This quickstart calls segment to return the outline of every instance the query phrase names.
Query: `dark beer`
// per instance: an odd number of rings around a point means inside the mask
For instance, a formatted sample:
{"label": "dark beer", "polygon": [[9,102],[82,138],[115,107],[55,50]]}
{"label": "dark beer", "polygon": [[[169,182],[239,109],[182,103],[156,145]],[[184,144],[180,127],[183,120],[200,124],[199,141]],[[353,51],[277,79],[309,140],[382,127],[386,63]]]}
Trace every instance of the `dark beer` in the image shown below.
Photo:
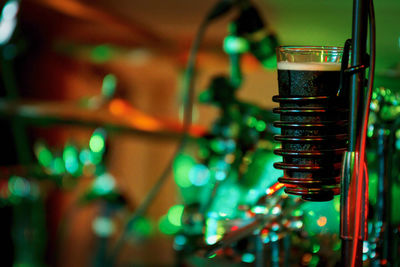
{"label": "dark beer", "polygon": [[278,62],[279,96],[275,99],[281,106],[274,111],[280,114],[280,121],[275,123],[277,127],[281,128],[281,135],[277,136],[276,140],[281,142],[282,146],[274,152],[282,156],[283,162],[275,164],[275,167],[284,171],[284,176],[278,179],[287,186],[285,192],[302,195],[304,199],[321,201],[332,199],[333,195],[339,193],[340,174],[342,157],[346,148],[347,136],[347,99],[343,92],[338,92],[340,79],[340,63],[304,63]]}
{"label": "dark beer", "polygon": [[340,63],[300,63],[278,62],[278,72],[279,94],[281,96],[313,96],[336,95],[339,87],[340,73]]}

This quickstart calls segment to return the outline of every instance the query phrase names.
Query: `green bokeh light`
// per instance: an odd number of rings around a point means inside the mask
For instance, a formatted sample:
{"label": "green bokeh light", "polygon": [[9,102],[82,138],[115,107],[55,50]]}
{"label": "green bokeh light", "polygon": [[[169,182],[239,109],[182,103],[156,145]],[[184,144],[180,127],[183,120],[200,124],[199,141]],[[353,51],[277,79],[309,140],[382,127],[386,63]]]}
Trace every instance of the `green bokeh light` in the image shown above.
{"label": "green bokeh light", "polygon": [[113,234],[115,230],[115,226],[113,222],[110,218],[106,217],[97,217],[93,222],[92,227],[94,231],[98,236],[103,237],[108,237]]}
{"label": "green bokeh light", "polygon": [[255,117],[251,116],[249,117],[248,117],[247,121],[247,125],[250,127],[255,127],[257,124],[257,119]]}
{"label": "green bokeh light", "polygon": [[0,35],[0,45],[4,45],[5,44],[9,41],[13,34],[17,23],[16,20],[17,15],[19,8],[19,1],[13,0],[11,0],[6,2],[2,10],[0,17],[0,24],[2,24]]}
{"label": "green bokeh light", "polygon": [[304,213],[299,209],[297,209],[293,211],[292,214],[292,215],[298,217],[296,216],[300,216]]}
{"label": "green bokeh light", "polygon": [[316,255],[313,255],[309,264],[310,267],[314,267],[318,265],[319,259],[320,258]]}
{"label": "green bokeh light", "polygon": [[224,50],[227,54],[238,53],[244,53],[248,51],[249,49],[249,45],[248,41],[244,38],[239,37],[235,36],[229,36],[225,38],[223,46]]}
{"label": "green bokeh light", "polygon": [[65,168],[63,159],[60,157],[55,157],[53,161],[51,167],[55,175],[56,174],[61,174],[65,172]]}
{"label": "green bokeh light", "polygon": [[179,154],[175,159],[173,165],[174,178],[176,183],[179,187],[186,188],[187,188],[193,185],[189,178],[189,174],[191,170],[195,165],[196,163],[194,159],[190,156],[186,154]]}
{"label": "green bokeh light", "polygon": [[111,193],[115,188],[115,181],[114,177],[110,174],[108,173],[104,173],[96,178],[93,184],[92,189],[97,195],[105,195]]}
{"label": "green bokeh light", "polygon": [[175,241],[173,242],[179,246],[183,246],[188,242],[187,238],[183,235],[177,235],[174,240]]}
{"label": "green bokeh light", "polygon": [[175,205],[170,208],[167,215],[169,222],[173,225],[179,227],[182,225],[182,217],[184,209],[184,206],[182,205]]}
{"label": "green bokeh light", "polygon": [[210,170],[205,165],[201,164],[197,164],[193,166],[189,172],[189,179],[193,185],[198,186],[203,186],[209,181],[210,177]]}
{"label": "green bokeh light", "polygon": [[256,129],[257,131],[261,132],[265,130],[266,128],[266,123],[264,121],[260,120],[257,122]]}
{"label": "green bokeh light", "polygon": [[53,159],[53,156],[50,150],[42,143],[39,143],[35,145],[34,150],[37,158],[40,164],[45,167],[50,167],[51,163]]}
{"label": "green bokeh light", "polygon": [[211,139],[210,146],[211,144],[211,149],[216,153],[221,153],[223,152],[225,148],[225,144],[223,140],[221,139],[213,139],[212,141]]}
{"label": "green bokeh light", "polygon": [[70,145],[66,145],[63,152],[63,158],[65,166],[65,168],[69,173],[74,174],[78,171],[79,168],[78,153],[77,149],[74,146]]}
{"label": "green bokeh light", "polygon": [[103,129],[99,128],[100,129],[96,129],[92,135],[89,142],[89,147],[92,152],[96,153],[100,153],[104,151],[105,147],[105,141],[106,133]]}
{"label": "green bokeh light", "polygon": [[113,54],[113,52],[110,46],[106,45],[99,45],[95,47],[94,47],[91,53],[91,57],[94,62],[97,63],[104,63],[110,60]]}
{"label": "green bokeh light", "polygon": [[30,186],[29,182],[25,179],[21,177],[16,176],[12,176],[14,177],[11,177],[8,183],[8,187],[9,191],[11,194],[19,197],[23,197],[29,195],[30,191]]}
{"label": "green bokeh light", "polygon": [[110,98],[114,95],[116,88],[117,83],[117,79],[115,75],[111,74],[107,74],[104,78],[103,80],[102,89],[102,93],[105,97]]}
{"label": "green bokeh light", "polygon": [[90,155],[90,151],[88,149],[84,149],[80,151],[79,155],[79,159],[82,164],[86,165],[90,163],[91,162]]}
{"label": "green bokeh light", "polygon": [[180,227],[174,225],[169,222],[167,215],[165,215],[161,217],[159,221],[159,230],[163,233],[167,235],[173,235],[177,233],[180,229]]}
{"label": "green bokeh light", "polygon": [[313,253],[318,253],[320,249],[320,245],[318,244],[314,244],[312,250]]}
{"label": "green bokeh light", "polygon": [[147,237],[151,235],[153,230],[153,226],[151,222],[148,218],[143,217],[139,217],[134,223],[132,227],[135,233],[139,233],[142,236]]}
{"label": "green bokeh light", "polygon": [[205,237],[205,242],[209,245],[215,244],[219,240],[221,239],[224,233],[224,228],[220,226],[218,220],[218,216],[215,212],[211,212],[208,216],[210,218],[207,218],[206,223],[205,234],[204,239]]}
{"label": "green bokeh light", "polygon": [[91,137],[90,141],[89,146],[92,151],[98,153],[96,152],[101,152],[104,148],[105,144],[104,139],[101,137],[103,136],[95,135]]}
{"label": "green bokeh light", "polygon": [[254,254],[248,253],[244,253],[242,257],[242,261],[246,263],[250,263],[254,262],[255,258]]}

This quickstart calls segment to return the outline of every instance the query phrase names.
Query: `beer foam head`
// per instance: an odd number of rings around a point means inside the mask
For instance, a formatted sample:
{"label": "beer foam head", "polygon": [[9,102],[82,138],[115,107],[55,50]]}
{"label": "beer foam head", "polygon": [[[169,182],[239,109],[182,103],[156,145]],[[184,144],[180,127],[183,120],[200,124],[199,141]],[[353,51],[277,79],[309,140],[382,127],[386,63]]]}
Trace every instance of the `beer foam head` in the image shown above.
{"label": "beer foam head", "polygon": [[294,62],[278,62],[277,66],[278,70],[289,70],[310,71],[340,71],[341,67],[341,64],[339,63],[326,62],[322,63],[312,62],[304,62],[300,63]]}

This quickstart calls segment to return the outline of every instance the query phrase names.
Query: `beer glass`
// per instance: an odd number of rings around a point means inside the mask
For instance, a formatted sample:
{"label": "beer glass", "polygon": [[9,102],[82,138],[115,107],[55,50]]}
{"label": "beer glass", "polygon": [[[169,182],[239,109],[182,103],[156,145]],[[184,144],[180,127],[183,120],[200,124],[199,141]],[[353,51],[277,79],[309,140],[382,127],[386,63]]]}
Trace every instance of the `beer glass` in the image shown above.
{"label": "beer glass", "polygon": [[340,186],[342,158],[346,148],[348,137],[348,92],[339,89],[340,85],[341,62],[343,53],[343,49],[339,47],[297,46],[282,46],[277,48],[278,66],[278,74],[279,96],[274,96],[273,100],[279,103],[279,107],[273,110],[280,115],[280,121],[274,122],[275,126],[281,129],[281,135],[275,136],[275,140],[281,142],[281,148],[274,150],[275,154],[282,156],[283,161],[274,164],[275,168],[283,170],[283,176],[277,180],[285,185],[285,192],[302,196],[303,199],[313,201],[326,201],[331,200],[333,196],[340,193]]}

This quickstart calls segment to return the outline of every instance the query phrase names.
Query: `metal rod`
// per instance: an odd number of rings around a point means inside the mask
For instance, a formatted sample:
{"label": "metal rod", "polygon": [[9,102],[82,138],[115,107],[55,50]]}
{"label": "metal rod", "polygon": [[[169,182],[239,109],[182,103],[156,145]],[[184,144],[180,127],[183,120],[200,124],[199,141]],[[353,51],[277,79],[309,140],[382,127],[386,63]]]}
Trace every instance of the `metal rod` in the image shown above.
{"label": "metal rod", "polygon": [[[354,0],[353,13],[352,45],[351,62],[352,66],[357,66],[366,65],[366,51],[367,29],[367,14],[368,0]],[[360,106],[363,102],[361,98],[364,85],[365,75],[365,71],[359,71],[350,75],[350,129],[349,152],[355,152],[360,122],[358,120],[359,116]]]}
{"label": "metal rod", "polygon": [[[354,161],[358,155],[355,153],[358,148],[358,139],[360,135],[360,121],[362,109],[360,108],[363,103],[364,92],[365,70],[361,70],[350,75],[350,89],[349,136],[349,141],[348,152],[345,157],[345,164],[343,164],[343,171],[341,193],[341,227],[342,249],[342,266],[351,266],[352,235],[354,231],[354,209],[356,198],[352,192],[355,192],[355,181]],[[352,38],[351,66],[366,66],[366,44],[367,36],[368,0],[354,0],[353,5]],[[359,243],[357,246],[355,266],[362,266],[362,242],[361,239],[354,241]]]}

